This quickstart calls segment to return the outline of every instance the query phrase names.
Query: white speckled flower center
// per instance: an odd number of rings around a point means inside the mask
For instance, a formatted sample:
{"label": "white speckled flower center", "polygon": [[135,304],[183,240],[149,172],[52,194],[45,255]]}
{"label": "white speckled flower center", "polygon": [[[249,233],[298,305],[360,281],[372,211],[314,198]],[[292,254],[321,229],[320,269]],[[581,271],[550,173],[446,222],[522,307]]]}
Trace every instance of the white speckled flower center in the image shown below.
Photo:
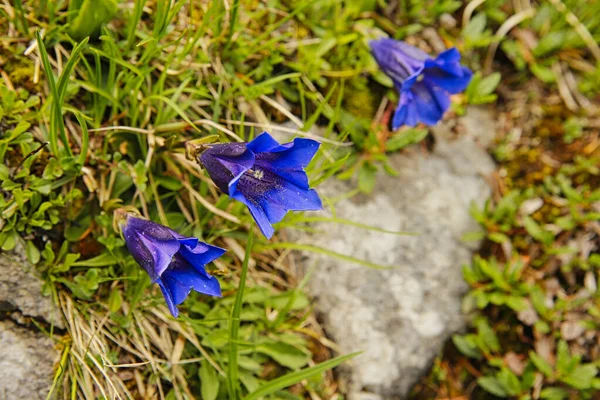
{"label": "white speckled flower center", "polygon": [[264,173],[263,171],[259,169],[254,169],[256,170],[252,170],[251,173],[253,177],[259,180],[262,180],[264,177]]}

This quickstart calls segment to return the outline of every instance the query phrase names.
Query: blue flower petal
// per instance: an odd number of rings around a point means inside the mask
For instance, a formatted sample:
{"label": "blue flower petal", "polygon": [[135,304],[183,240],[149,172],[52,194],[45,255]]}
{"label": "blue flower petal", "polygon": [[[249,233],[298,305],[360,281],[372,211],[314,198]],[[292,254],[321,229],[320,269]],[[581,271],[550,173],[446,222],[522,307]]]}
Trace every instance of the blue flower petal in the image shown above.
{"label": "blue flower petal", "polygon": [[432,85],[438,86],[452,94],[460,93],[466,89],[472,77],[472,71],[460,64],[460,54],[456,48],[452,48],[442,53],[434,60],[428,60],[425,65],[424,75]]}
{"label": "blue flower petal", "polygon": [[418,73],[423,69],[425,60],[429,59],[428,55],[419,49],[406,43],[387,38],[375,40],[369,42],[370,47],[373,55],[383,72],[390,76],[398,88],[402,87],[405,80],[416,73]]}
{"label": "blue flower petal", "polygon": [[173,296],[170,289],[163,283],[161,279],[158,279],[156,282],[159,286],[164,297],[170,312],[176,318],[178,317],[179,313],[179,312],[174,302]]}
{"label": "blue flower petal", "polygon": [[461,57],[460,53],[457,48],[453,47],[451,48],[446,50],[442,52],[436,57],[435,61],[438,62],[442,62],[446,64],[459,63],[461,58]]}
{"label": "blue flower petal", "polygon": [[425,75],[427,80],[430,84],[441,88],[451,94],[460,93],[466,89],[472,77],[472,72],[467,68],[459,65],[460,75],[453,75],[446,72],[440,68],[432,68],[426,70]]}
{"label": "blue flower petal", "polygon": [[272,148],[271,152],[256,153],[255,167],[264,170],[268,169],[285,180],[289,181],[302,188],[309,189],[308,177],[303,169],[308,165],[318,150],[320,143],[314,140],[302,138],[297,138],[292,142]]}
{"label": "blue flower petal", "polygon": [[253,218],[261,231],[266,238],[269,239],[274,235],[274,229],[265,212],[263,208],[258,204],[252,201],[248,200],[245,196],[238,192],[234,197],[237,200],[245,204],[248,208]]}
{"label": "blue flower petal", "polygon": [[200,154],[200,160],[202,164],[208,171],[213,181],[222,192],[229,193],[229,185],[236,182],[238,178],[254,165],[254,154],[246,148],[246,143],[228,143],[226,144],[217,144],[210,147]]}
{"label": "blue flower petal", "polygon": [[401,126],[405,125],[413,127],[417,125],[419,121],[419,117],[417,108],[413,100],[414,96],[410,91],[401,92],[400,100],[398,106],[395,111],[392,122],[392,129],[395,130],[399,129]]}
{"label": "blue flower petal", "polygon": [[195,246],[191,247],[192,246],[183,245],[179,253],[193,266],[197,268],[200,273],[208,277],[211,277],[205,272],[204,266],[218,258],[224,254],[226,250],[218,247],[206,244],[207,243],[198,242]]}
{"label": "blue flower petal", "polygon": [[396,111],[393,121],[393,129],[397,129],[402,125],[414,126],[420,122],[430,125],[435,125],[443,116],[443,115],[450,105],[450,101],[449,94],[438,86],[430,84],[426,78],[414,85],[410,92],[402,91],[400,104]]}
{"label": "blue flower petal", "polygon": [[244,175],[240,180],[237,186],[237,191],[233,197],[247,205],[264,235],[269,239],[273,233],[272,224],[280,222],[289,210],[297,211],[318,210],[322,209],[322,203],[316,191],[312,189],[308,189],[308,185],[302,187],[272,171],[266,168],[259,171],[260,179],[253,175]]}
{"label": "blue flower petal", "polygon": [[203,294],[214,296],[221,297],[221,292],[219,283],[217,279],[207,274],[206,272],[202,273],[194,266],[185,260],[182,256],[178,254],[174,258],[172,265],[157,281],[170,311],[173,316],[177,317],[179,312],[176,306],[184,302],[192,289]]}
{"label": "blue flower petal", "polygon": [[191,264],[179,254],[174,257],[172,267],[165,272],[161,278],[171,290],[175,304],[181,304],[185,299],[192,289],[203,294],[220,297],[221,293],[220,286],[218,280],[210,275],[202,268],[203,272],[196,266]]}
{"label": "blue flower petal", "polygon": [[147,272],[153,281],[156,281],[158,278],[168,267],[172,257],[179,251],[180,245],[178,240],[172,235],[172,231],[166,227],[156,223],[131,216],[128,216],[127,220],[123,229],[124,238],[128,249],[134,258]]}
{"label": "blue flower petal", "polygon": [[247,143],[246,148],[254,153],[267,152],[272,151],[272,149],[277,148],[281,146],[268,132],[263,132],[251,141]]}

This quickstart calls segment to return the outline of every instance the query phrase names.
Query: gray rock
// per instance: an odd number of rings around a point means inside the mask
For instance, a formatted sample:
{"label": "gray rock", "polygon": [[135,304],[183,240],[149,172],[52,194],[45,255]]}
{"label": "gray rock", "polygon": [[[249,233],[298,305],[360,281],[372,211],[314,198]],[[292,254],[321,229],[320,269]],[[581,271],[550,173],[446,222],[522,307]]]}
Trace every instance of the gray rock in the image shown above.
{"label": "gray rock", "polygon": [[40,332],[26,330],[9,321],[0,321],[0,399],[12,400],[21,399],[45,399],[51,386],[54,364],[58,354],[53,348],[53,343],[49,338]]}
{"label": "gray rock", "polygon": [[[460,304],[467,286],[462,277],[461,268],[470,261],[472,251],[479,243],[463,243],[460,236],[479,229],[468,213],[471,202],[482,204],[491,193],[484,177],[493,171],[494,164],[484,147],[494,136],[494,117],[484,109],[471,108],[465,118],[445,123],[434,129],[435,147],[431,153],[424,152],[418,145],[406,153],[392,156],[390,161],[400,176],[392,177],[381,174],[373,195],[339,201],[335,206],[336,217],[394,231],[417,232],[418,236],[402,236],[371,231],[341,224],[321,223],[316,226],[318,233],[300,237],[301,242],[322,246],[330,250],[394,268],[387,270],[374,269],[310,253],[304,265],[316,265],[308,289],[316,300],[315,307],[322,317],[327,331],[344,352],[363,351],[352,363],[347,375],[350,399],[403,398],[415,383],[428,369],[432,360],[452,333],[465,326]],[[318,189],[325,197],[335,198],[350,190],[351,186],[339,181],[331,180]]]}
{"label": "gray rock", "polygon": [[42,296],[42,288],[43,282],[36,274],[35,268],[29,263],[25,254],[21,246],[19,246],[13,251],[5,253],[0,253],[0,310],[5,310],[9,311],[16,310],[25,316],[40,318],[60,328],[64,328],[64,325],[57,309],[49,296]]}
{"label": "gray rock", "polygon": [[[54,365],[60,355],[54,347],[52,340],[30,323],[30,316],[61,328],[65,327],[50,297],[41,296],[43,282],[36,276],[34,267],[29,264],[23,250],[19,246],[15,251],[0,254],[0,310],[10,315],[10,319],[0,321],[0,400],[25,399],[44,399],[51,385]],[[30,329],[24,327],[29,325]]]}

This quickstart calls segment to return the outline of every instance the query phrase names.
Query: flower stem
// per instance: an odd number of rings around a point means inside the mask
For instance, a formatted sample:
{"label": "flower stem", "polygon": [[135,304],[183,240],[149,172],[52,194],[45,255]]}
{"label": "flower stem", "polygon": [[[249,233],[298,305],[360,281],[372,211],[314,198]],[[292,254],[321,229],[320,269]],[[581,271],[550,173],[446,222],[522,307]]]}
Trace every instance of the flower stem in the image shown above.
{"label": "flower stem", "polygon": [[253,240],[253,232],[251,229],[248,235],[245,256],[243,262],[240,280],[233,308],[231,313],[229,337],[229,352],[228,375],[228,390],[230,400],[237,400],[239,397],[238,372],[238,336],[240,324],[240,316],[242,308],[249,262],[252,250]]}

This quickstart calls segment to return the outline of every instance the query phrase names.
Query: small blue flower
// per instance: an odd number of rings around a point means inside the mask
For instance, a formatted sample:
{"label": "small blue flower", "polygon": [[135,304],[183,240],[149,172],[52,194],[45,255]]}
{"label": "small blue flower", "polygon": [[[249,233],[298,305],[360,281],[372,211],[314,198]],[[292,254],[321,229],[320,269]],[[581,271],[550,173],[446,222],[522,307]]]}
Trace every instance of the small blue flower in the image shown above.
{"label": "small blue flower", "polygon": [[322,209],[321,201],[316,191],[309,188],[308,177],[303,169],[309,164],[320,144],[316,141],[304,138],[297,138],[291,143],[279,144],[266,131],[248,143],[232,143],[212,145],[202,152],[199,158],[201,163],[220,190],[246,205],[262,232],[267,238],[271,238],[274,232],[273,224],[282,220],[287,211],[316,210]]}
{"label": "small blue flower", "polygon": [[456,48],[446,50],[433,59],[426,53],[404,42],[386,38],[369,42],[373,55],[383,72],[391,78],[400,95],[400,100],[392,121],[392,128],[396,130],[403,125],[415,126],[419,122],[429,125],[435,125],[441,118],[450,105],[450,95],[464,91],[471,80],[472,72],[460,64],[461,55]]}
{"label": "small blue flower", "polygon": [[182,303],[193,289],[198,292],[213,296],[222,296],[218,280],[207,273],[204,266],[221,256],[226,250],[201,242],[196,237],[186,237],[160,224],[127,215],[127,218],[123,225],[122,230],[127,247],[134,258],[146,271],[153,282],[158,284],[163,294],[169,309],[173,316],[177,317],[179,313],[176,306]]}

